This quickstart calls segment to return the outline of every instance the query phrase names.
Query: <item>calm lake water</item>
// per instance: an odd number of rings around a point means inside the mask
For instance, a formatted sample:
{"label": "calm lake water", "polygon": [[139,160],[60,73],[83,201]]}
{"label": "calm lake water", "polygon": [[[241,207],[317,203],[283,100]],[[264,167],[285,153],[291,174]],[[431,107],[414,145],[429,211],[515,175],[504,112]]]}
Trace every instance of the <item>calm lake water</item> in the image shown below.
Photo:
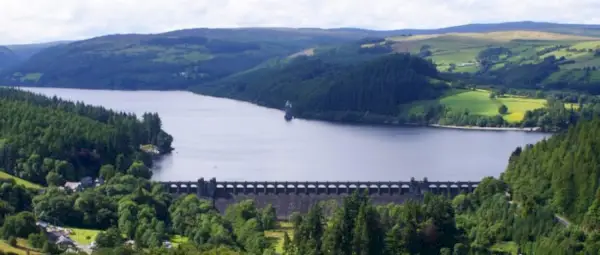
{"label": "calm lake water", "polygon": [[158,112],[162,120],[164,129],[174,136],[174,152],[159,162],[153,178],[157,180],[172,181],[215,177],[219,180],[318,181],[337,181],[354,180],[369,181],[408,180],[412,177],[419,179],[426,177],[430,180],[478,180],[486,176],[498,176],[506,168],[508,156],[516,147],[539,141],[548,135],[544,134],[507,131],[472,131],[414,127],[352,126],[296,119],[291,122],[284,121],[283,112],[232,100],[207,97],[185,92],[77,90],[73,89],[38,88],[26,88],[31,91],[94,105],[100,105],[120,111],[133,112],[140,115],[145,112]]}

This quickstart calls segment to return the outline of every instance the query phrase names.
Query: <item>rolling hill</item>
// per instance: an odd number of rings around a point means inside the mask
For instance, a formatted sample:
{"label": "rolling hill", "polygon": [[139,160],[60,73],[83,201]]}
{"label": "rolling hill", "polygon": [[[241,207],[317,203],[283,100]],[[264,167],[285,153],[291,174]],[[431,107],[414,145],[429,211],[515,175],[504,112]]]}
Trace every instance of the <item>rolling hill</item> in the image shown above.
{"label": "rolling hill", "polygon": [[[593,36],[600,36],[600,25],[559,24],[532,22],[512,22],[495,24],[475,24],[437,29],[410,29],[379,31],[351,28],[328,29],[299,28],[186,29],[157,34],[128,34],[108,35],[75,42],[11,47],[24,62],[0,73],[0,83],[18,85],[118,89],[185,89],[189,87],[213,82],[232,75],[236,75],[272,65],[280,61],[287,61],[287,56],[297,56],[311,54],[330,53],[335,50],[345,50],[344,44],[362,39],[366,46],[361,51],[373,55],[386,54],[391,51],[421,53],[420,48],[426,45],[432,48],[430,57],[438,66],[440,71],[449,71],[451,65],[467,64],[453,68],[453,72],[476,72],[480,70],[472,63],[479,52],[487,48],[498,46],[514,48],[513,55],[519,50],[520,58],[514,57],[509,61],[517,65],[541,62],[527,57],[535,52],[525,52],[529,48],[549,47],[566,41],[573,43],[595,40]],[[579,70],[597,61],[589,54],[579,54],[581,60],[564,67]],[[582,77],[577,71],[567,71],[552,76],[553,80],[565,80],[560,77]],[[336,55],[339,62],[350,62],[358,59],[353,49],[348,56]],[[384,39],[384,44],[376,47],[366,47]],[[494,65],[492,69],[497,69],[505,65],[505,61]],[[586,79],[592,80],[598,77],[594,74]],[[493,75],[483,80],[488,83]],[[493,81],[500,84],[505,81]]]}
{"label": "rolling hill", "polygon": [[438,72],[430,62],[409,54],[390,54],[368,60],[358,61],[351,64],[336,62],[336,58],[299,57],[277,66],[259,69],[239,75],[233,76],[213,83],[191,87],[192,91],[213,96],[232,98],[251,102],[269,107],[280,108],[288,99],[294,103],[294,114],[300,117],[350,122],[383,122],[396,116],[398,112],[398,106],[418,100],[426,100],[438,98],[449,88],[445,82],[438,80]]}
{"label": "rolling hill", "polygon": [[19,59],[15,53],[8,48],[3,46],[0,46],[0,71],[3,69],[16,65],[19,61]]}
{"label": "rolling hill", "polygon": [[15,54],[19,59],[20,61],[24,61],[28,59],[32,56],[41,51],[44,49],[54,46],[68,43],[70,41],[56,41],[54,42],[28,44],[4,45],[8,48],[15,53]]}
{"label": "rolling hill", "polygon": [[388,37],[378,42],[362,44],[364,48],[381,47],[388,47],[397,52],[408,52],[419,55],[433,61],[441,72],[447,72],[469,83],[482,84],[492,84],[516,88],[541,89],[567,89],[580,90],[596,94],[600,93],[600,38],[596,37],[535,31],[516,30],[507,31],[480,33],[454,33]]}
{"label": "rolling hill", "polygon": [[216,80],[254,67],[274,57],[285,56],[315,45],[340,43],[361,38],[365,34],[360,32],[331,31],[319,29],[257,29],[193,29],[176,31],[159,34],[132,34],[110,35],[54,46],[41,51],[16,68],[3,73],[2,77],[6,83],[12,83],[41,86],[123,89],[183,89],[189,86]]}
{"label": "rolling hill", "polygon": [[469,24],[429,30],[414,30],[416,29],[398,30],[405,33],[420,34],[432,34],[455,33],[482,33],[506,31],[524,30],[525,31],[538,31],[556,33],[592,36],[600,36],[600,25],[580,24],[564,24],[545,22],[521,21],[519,22],[507,22],[499,23],[477,24]]}

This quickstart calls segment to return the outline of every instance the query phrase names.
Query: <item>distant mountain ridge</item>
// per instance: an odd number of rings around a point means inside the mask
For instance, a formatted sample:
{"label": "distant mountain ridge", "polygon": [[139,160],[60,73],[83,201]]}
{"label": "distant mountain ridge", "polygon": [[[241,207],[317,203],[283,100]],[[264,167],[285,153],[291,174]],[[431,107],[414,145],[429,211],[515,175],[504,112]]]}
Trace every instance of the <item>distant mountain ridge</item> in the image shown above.
{"label": "distant mountain ridge", "polygon": [[360,31],[375,36],[390,36],[404,34],[420,35],[429,34],[458,33],[480,33],[517,30],[540,31],[581,35],[594,36],[600,37],[600,24],[569,24],[545,22],[523,21],[519,22],[487,23],[475,23],[441,28],[427,29],[407,29],[385,30],[372,30],[356,28],[340,28],[332,29],[330,30],[345,31],[351,31],[356,32]]}
{"label": "distant mountain ridge", "polygon": [[[322,48],[334,47],[362,40],[373,41],[394,36],[410,37],[431,34],[458,33],[479,33],[518,30],[547,32],[600,37],[600,25],[563,24],[540,22],[508,22],[493,24],[473,24],[435,29],[405,29],[382,31],[354,28],[337,28],[331,29],[309,28],[229,28],[216,29],[202,28],[185,29],[153,34],[117,34],[100,36],[80,41],[30,45],[14,45],[9,47],[18,58],[0,72],[0,81],[4,84],[104,89],[155,89],[160,90],[181,89],[216,81],[223,78],[267,66],[273,61],[278,61],[303,51]],[[369,49],[358,49],[373,54],[385,54],[389,51],[383,47],[376,47]],[[354,52],[350,58],[339,57],[338,61],[350,61],[354,59]]]}

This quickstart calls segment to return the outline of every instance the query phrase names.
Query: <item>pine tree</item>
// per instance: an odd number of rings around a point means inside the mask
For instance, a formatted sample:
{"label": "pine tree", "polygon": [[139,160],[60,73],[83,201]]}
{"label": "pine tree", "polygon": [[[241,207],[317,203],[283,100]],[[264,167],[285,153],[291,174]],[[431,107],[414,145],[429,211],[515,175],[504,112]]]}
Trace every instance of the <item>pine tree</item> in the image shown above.
{"label": "pine tree", "polygon": [[294,255],[293,246],[293,245],[287,232],[284,232],[282,250],[283,248],[283,254],[281,255]]}
{"label": "pine tree", "polygon": [[401,234],[402,229],[400,225],[396,224],[386,233],[385,242],[385,254],[387,255],[391,255],[402,254],[403,250],[403,248],[401,242]]}
{"label": "pine tree", "polygon": [[353,231],[353,253],[351,254],[358,255],[368,255],[370,245],[370,241],[369,230],[367,224],[367,220],[366,205],[362,205],[359,210],[359,212],[356,219],[356,223],[355,227]]}

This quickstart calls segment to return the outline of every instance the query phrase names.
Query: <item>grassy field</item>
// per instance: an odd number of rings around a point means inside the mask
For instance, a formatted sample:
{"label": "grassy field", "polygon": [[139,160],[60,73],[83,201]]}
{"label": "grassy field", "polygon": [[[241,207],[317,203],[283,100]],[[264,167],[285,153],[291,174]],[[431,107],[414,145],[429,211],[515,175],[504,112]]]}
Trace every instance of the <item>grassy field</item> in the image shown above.
{"label": "grassy field", "polygon": [[542,99],[535,99],[509,96],[492,99],[490,97],[490,91],[484,90],[478,90],[474,91],[466,91],[444,97],[439,102],[455,111],[461,111],[468,110],[472,115],[493,116],[498,115],[498,109],[502,104],[506,105],[508,109],[508,113],[503,116],[506,121],[514,123],[522,120],[526,111],[528,111],[545,107],[546,100]]}
{"label": "grassy field", "polygon": [[24,186],[28,188],[37,189],[41,189],[42,187],[42,186],[30,182],[17,177],[11,175],[5,172],[1,171],[0,172],[0,179],[11,179],[15,180],[16,183]]}
{"label": "grassy field", "polygon": [[282,222],[279,222],[279,226],[276,230],[265,231],[265,236],[272,241],[272,243],[275,247],[277,253],[281,254],[283,251],[283,241],[284,233],[286,233],[287,232],[289,237],[292,238],[293,234],[293,226],[291,222],[284,221],[280,221]]}
{"label": "grassy field", "polygon": [[518,247],[516,243],[514,242],[504,242],[502,243],[498,243],[493,245],[490,249],[493,252],[502,252],[517,255],[518,253]]}
{"label": "grassy field", "polygon": [[71,239],[79,243],[84,245],[88,245],[95,240],[97,235],[101,232],[101,230],[83,229],[73,228],[67,227],[67,228],[72,230],[73,232],[69,236]]}
{"label": "grassy field", "polygon": [[[567,70],[593,67],[600,68],[600,56],[594,56],[594,52],[600,49],[600,38],[547,32],[526,31],[503,31],[487,33],[456,33],[425,35],[386,37],[386,43],[391,45],[392,49],[397,52],[404,52],[419,53],[424,45],[432,54],[427,58],[432,60],[440,71],[448,72],[451,64],[457,65],[451,72],[460,73],[477,73],[481,67],[476,65],[465,66],[461,67],[460,64],[469,62],[475,63],[480,52],[491,47],[500,47],[510,50],[511,54],[499,56],[490,70],[496,70],[509,64],[513,65],[534,64],[542,62],[545,57],[553,56],[558,59],[563,57],[574,63],[560,65],[561,72]],[[542,83],[578,81],[596,82],[596,77],[600,75],[599,69],[596,74],[580,78],[573,76],[562,76],[554,74]]]}
{"label": "grassy field", "polygon": [[509,122],[518,122],[522,120],[524,116],[526,111],[534,110],[545,107],[546,101],[545,99],[518,98],[516,97],[504,97],[496,99],[508,107],[508,114],[504,116],[504,119]]}
{"label": "grassy field", "polygon": [[41,78],[43,74],[41,73],[28,73],[26,74],[20,78],[21,82],[36,82]]}
{"label": "grassy field", "polygon": [[37,251],[30,248],[25,248],[28,247],[27,241],[28,240],[19,238],[18,240],[17,238],[17,247],[13,247],[8,244],[5,240],[0,241],[0,251],[2,251],[6,253],[12,252],[20,255],[24,255],[28,254],[26,249],[29,249],[29,254],[32,255],[37,255],[41,254],[41,253]]}
{"label": "grassy field", "polygon": [[575,44],[572,46],[571,47],[571,48],[580,49],[600,49],[600,40],[598,41],[588,41]]}
{"label": "grassy field", "polygon": [[478,91],[468,91],[445,97],[440,100],[442,104],[456,111],[462,111],[468,109],[471,114],[477,115],[494,116],[498,114],[498,108],[500,105],[500,103],[496,101],[489,98],[489,92],[477,90]]}

